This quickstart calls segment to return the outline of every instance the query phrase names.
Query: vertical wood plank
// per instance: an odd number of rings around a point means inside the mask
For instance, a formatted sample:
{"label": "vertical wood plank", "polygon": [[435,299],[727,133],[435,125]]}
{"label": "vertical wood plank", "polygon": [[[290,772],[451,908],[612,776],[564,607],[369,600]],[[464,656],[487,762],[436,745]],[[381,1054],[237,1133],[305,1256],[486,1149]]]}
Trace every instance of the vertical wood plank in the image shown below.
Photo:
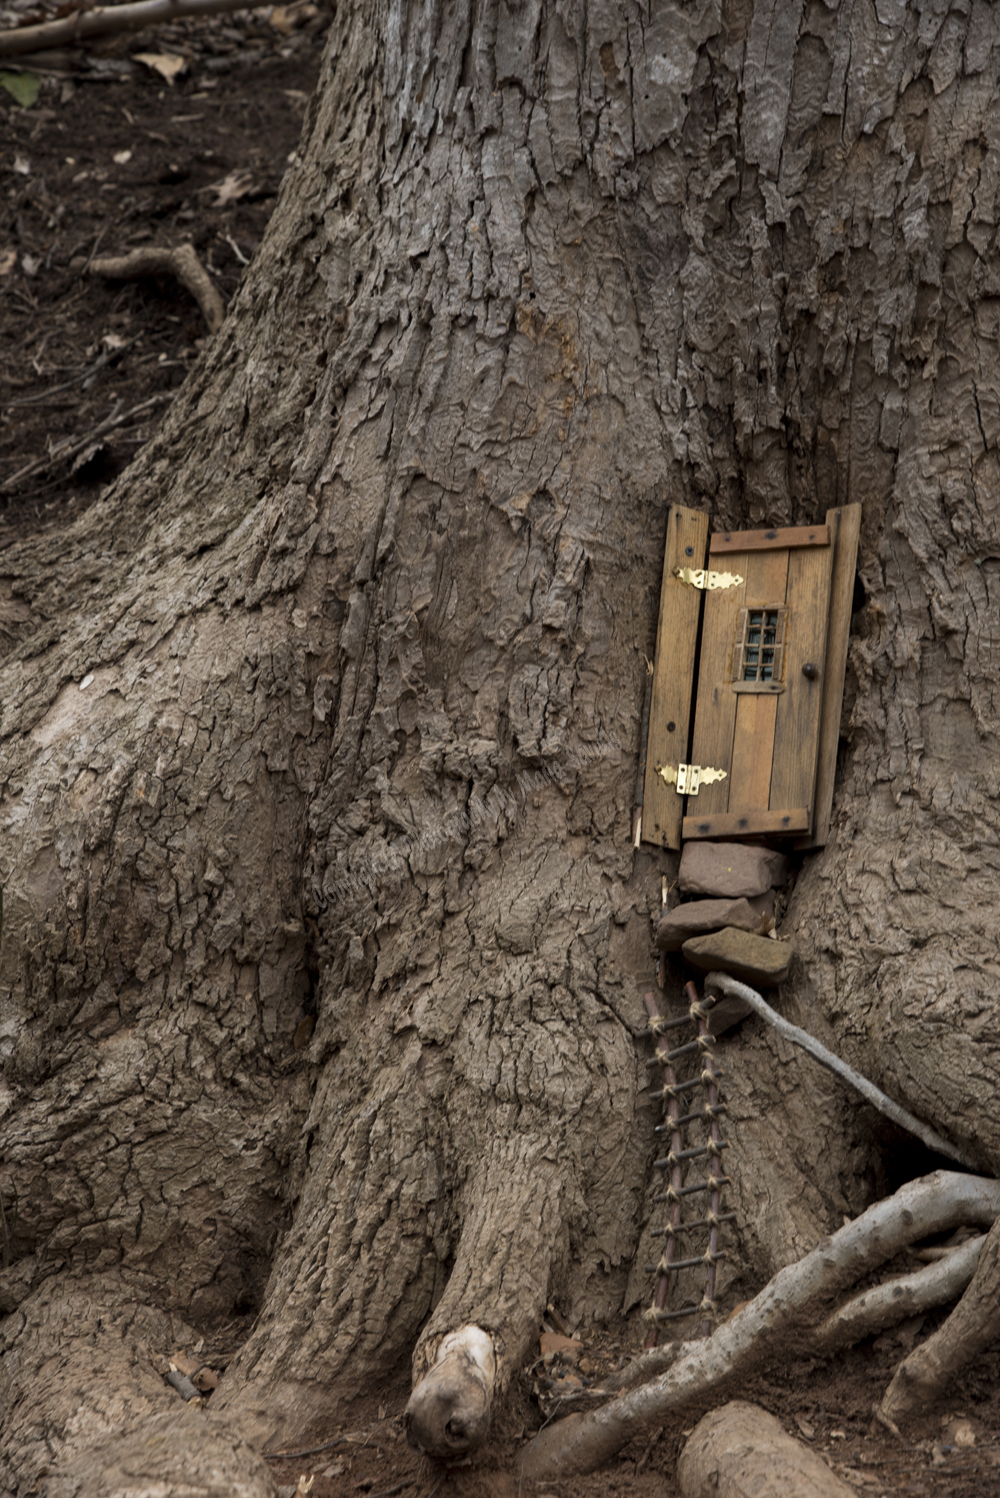
{"label": "vertical wood plank", "polygon": [[824,674],[814,818],[812,837],[796,841],[796,847],[805,850],[824,846],[829,834],[843,700],[857,555],[861,520],[861,504],[852,504],[827,512],[826,521],[830,528],[833,559],[826,661]]}
{"label": "vertical wood plank", "polygon": [[[767,809],[769,801],[778,695],[747,694],[738,696],[733,761],[729,791],[729,810],[733,813]],[[689,804],[688,813],[692,816],[701,811],[701,795],[697,805]]]}
{"label": "vertical wood plank", "polygon": [[[736,719],[728,801],[729,812],[736,813],[751,810],[767,810],[769,800],[778,695],[744,694],[737,697]],[[785,603],[788,569],[788,550],[782,551],[762,551],[748,556],[746,573],[745,604],[748,608],[779,607]],[[689,806],[689,815],[702,808]]]}
{"label": "vertical wood plank", "polygon": [[703,593],[673,577],[674,567],[702,568],[706,563],[709,525],[707,513],[673,505],[668,513],[643,795],[642,841],[679,850],[684,799],[656,773],[656,764],[675,764],[686,761],[691,727],[696,640]]}
{"label": "vertical wood plank", "polygon": [[785,603],[789,560],[789,551],[764,551],[751,555],[747,558],[745,597],[746,606],[756,608],[780,606]]}
{"label": "vertical wood plank", "polygon": [[745,579],[738,586],[706,593],[691,763],[727,771],[727,779],[702,787],[696,797],[688,798],[688,813],[703,816],[728,811],[738,696],[731,690],[732,654],[738,612],[745,604],[746,582],[749,558],[744,552],[727,555],[725,569]]}
{"label": "vertical wood plank", "polygon": [[[770,810],[807,807],[813,816],[818,761],[820,718],[826,677],[826,645],[833,555],[831,547],[799,549],[790,552],[786,598],[789,611],[786,644],[785,690],[778,699],[770,799]],[[804,665],[815,669],[815,677],[803,673]]]}

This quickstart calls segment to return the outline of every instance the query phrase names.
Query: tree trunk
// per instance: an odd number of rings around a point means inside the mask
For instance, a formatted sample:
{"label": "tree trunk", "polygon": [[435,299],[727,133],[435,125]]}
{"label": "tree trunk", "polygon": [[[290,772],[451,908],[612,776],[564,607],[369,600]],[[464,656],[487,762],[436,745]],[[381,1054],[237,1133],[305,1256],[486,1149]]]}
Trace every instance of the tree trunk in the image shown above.
{"label": "tree trunk", "polygon": [[[4,550],[0,595],[24,602],[0,676],[0,874],[6,890],[0,982],[6,1060],[0,1189],[11,1233],[1,1280],[12,1406],[34,1399],[23,1341],[68,1358],[74,1321],[45,1309],[90,1294],[115,1318],[183,1316],[197,1331],[238,1312],[254,1327],[214,1398],[257,1442],[297,1439],[346,1396],[411,1352],[420,1375],[449,1331],[469,1321],[491,1334],[501,1388],[523,1356],[549,1295],[572,1317],[608,1316],[621,1305],[642,1224],[653,1143],[638,992],[651,976],[649,921],[672,856],[630,849],[630,800],[669,503],[701,505],[718,525],[814,523],[831,504],[862,502],[864,607],[856,617],[834,841],[802,865],[786,918],[799,947],[785,1006],[907,1107],[987,1161],[1000,1159],[996,1047],[998,984],[990,913],[997,900],[998,400],[996,339],[997,19],[981,0],[949,14],[890,4],[580,6],[489,0],[475,8],[343,0],[295,166],[235,304],[151,445],[87,515]],[[833,1080],[750,1021],[727,1054],[742,1251],[758,1274],[795,1257],[880,1187],[883,1168],[871,1121]],[[4,1443],[11,1491],[89,1459],[53,1381],[43,1453],[26,1427]],[[118,1368],[122,1400],[92,1428],[127,1438],[175,1398],[141,1350]]]}

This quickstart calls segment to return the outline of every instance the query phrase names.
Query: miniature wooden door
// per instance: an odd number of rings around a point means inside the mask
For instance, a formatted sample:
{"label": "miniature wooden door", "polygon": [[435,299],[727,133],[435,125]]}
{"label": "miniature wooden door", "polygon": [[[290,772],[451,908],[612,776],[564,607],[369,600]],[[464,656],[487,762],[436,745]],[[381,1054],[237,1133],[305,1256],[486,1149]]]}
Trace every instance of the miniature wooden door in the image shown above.
{"label": "miniature wooden door", "polygon": [[[709,535],[705,515],[675,507],[669,519],[644,787],[643,839],[673,847],[690,838],[770,837],[791,840],[799,847],[822,846],[829,826],[861,506],[829,511],[825,525]],[[695,638],[700,623],[701,637],[695,686]],[[693,698],[693,732],[688,739]]]}

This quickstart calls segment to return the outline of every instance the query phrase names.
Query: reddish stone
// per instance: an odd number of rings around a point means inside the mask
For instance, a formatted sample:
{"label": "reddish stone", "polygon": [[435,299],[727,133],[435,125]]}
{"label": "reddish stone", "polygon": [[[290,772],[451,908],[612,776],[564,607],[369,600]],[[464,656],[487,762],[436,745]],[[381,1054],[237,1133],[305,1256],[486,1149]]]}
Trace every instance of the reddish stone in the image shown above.
{"label": "reddish stone", "polygon": [[689,938],[729,926],[759,934],[762,917],[745,898],[733,899],[710,899],[685,902],[677,906],[662,917],[657,928],[656,946],[663,951],[678,951]]}
{"label": "reddish stone", "polygon": [[707,896],[752,897],[763,895],[771,888],[784,882],[787,870],[787,861],[784,855],[771,849],[736,843],[721,843],[690,841],[684,844],[679,871],[679,887],[682,892]]}

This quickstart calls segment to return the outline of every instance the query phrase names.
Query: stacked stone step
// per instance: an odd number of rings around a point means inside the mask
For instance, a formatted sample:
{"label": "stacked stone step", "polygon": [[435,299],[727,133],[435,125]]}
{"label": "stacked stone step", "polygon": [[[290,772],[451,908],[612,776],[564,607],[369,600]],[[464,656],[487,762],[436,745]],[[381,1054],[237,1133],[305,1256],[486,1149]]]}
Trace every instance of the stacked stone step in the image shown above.
{"label": "stacked stone step", "polygon": [[774,987],[787,976],[792,956],[791,943],[774,939],[774,889],[785,881],[788,860],[776,850],[744,844],[689,841],[683,847],[678,882],[682,895],[692,896],[661,917],[655,942],[662,952],[680,951],[687,963],[701,971],[724,971],[757,988]]}

